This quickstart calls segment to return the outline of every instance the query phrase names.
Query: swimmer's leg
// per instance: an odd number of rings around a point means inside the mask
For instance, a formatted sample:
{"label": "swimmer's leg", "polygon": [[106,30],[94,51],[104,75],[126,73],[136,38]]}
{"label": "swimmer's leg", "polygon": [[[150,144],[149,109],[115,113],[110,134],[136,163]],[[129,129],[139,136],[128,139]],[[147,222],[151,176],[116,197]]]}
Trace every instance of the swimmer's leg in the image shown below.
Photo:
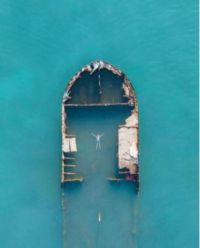
{"label": "swimmer's leg", "polygon": [[98,147],[100,151],[101,149],[101,145],[99,140],[97,143],[97,149]]}

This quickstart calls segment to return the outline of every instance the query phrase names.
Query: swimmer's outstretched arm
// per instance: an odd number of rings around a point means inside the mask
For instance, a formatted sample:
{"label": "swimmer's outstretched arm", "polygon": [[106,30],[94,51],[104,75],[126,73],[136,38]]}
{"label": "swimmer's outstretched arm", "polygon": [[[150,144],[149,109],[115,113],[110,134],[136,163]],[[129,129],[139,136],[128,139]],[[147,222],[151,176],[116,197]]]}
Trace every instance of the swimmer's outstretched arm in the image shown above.
{"label": "swimmer's outstretched arm", "polygon": [[99,136],[101,137],[105,134],[103,133]]}
{"label": "swimmer's outstretched arm", "polygon": [[96,138],[96,135],[93,133],[91,133],[92,136]]}

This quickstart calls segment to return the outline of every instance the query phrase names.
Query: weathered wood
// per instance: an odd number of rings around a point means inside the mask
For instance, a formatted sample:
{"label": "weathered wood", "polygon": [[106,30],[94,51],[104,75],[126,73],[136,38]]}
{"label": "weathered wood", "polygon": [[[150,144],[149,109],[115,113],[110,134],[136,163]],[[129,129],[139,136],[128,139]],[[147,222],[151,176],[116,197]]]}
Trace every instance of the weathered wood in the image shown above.
{"label": "weathered wood", "polygon": [[[107,179],[111,181],[116,181],[131,180],[135,178],[139,186],[139,177],[138,173],[139,169],[138,164],[138,106],[137,101],[134,90],[129,80],[123,72],[109,64],[103,61],[95,61],[83,67],[71,80],[68,84],[65,91],[63,98],[62,105],[62,143],[64,147],[66,138],[75,137],[75,135],[68,134],[68,126],[67,112],[68,108],[73,107],[93,107],[124,106],[130,106],[132,112],[130,116],[125,120],[125,124],[119,126],[118,133],[118,169],[127,168],[130,175],[126,175],[124,179],[112,177]],[[83,104],[79,103],[75,104],[68,104],[69,99],[71,99],[72,95],[73,86],[81,77],[83,72],[88,72],[92,75],[96,70],[100,70],[105,69],[110,71],[118,76],[123,78],[122,88],[123,94],[124,99],[128,99],[128,102],[108,103],[99,103]],[[71,167],[64,164],[64,159],[69,159],[64,157],[65,149],[64,149],[62,155],[62,172],[61,181],[63,182],[76,181],[80,179],[65,179],[63,172],[65,167]],[[101,90],[100,73],[99,76],[99,94],[101,94]],[[66,151],[72,153],[69,141],[69,148],[67,142],[67,147]],[[127,174],[129,173],[123,172],[119,172],[119,174]],[[72,143],[72,148],[74,147],[75,150],[76,147]]]}
{"label": "weathered wood", "polygon": [[63,172],[64,175],[76,175],[76,173],[74,172]]}
{"label": "weathered wood", "polygon": [[84,178],[83,177],[79,177],[77,178],[68,178],[63,180],[62,183],[73,182],[83,182],[84,180]]}
{"label": "weathered wood", "polygon": [[95,103],[93,104],[64,104],[65,107],[89,107],[104,106],[102,107],[109,106],[132,106],[128,103]]}
{"label": "weathered wood", "polygon": [[73,167],[73,168],[77,166],[77,165],[64,164],[63,166],[66,167]]}
{"label": "weathered wood", "polygon": [[77,152],[76,139],[74,136],[66,136],[63,138],[63,142],[62,147],[63,152],[69,153],[72,152]]}
{"label": "weathered wood", "polygon": [[[125,120],[125,124],[124,125],[120,125],[118,129],[118,165],[119,169],[121,169],[126,168],[131,175],[135,175],[137,173],[138,169],[138,113],[134,111],[133,111],[131,115]],[[122,172],[118,172],[121,173],[122,175]]]}
{"label": "weathered wood", "polygon": [[65,159],[71,160],[75,160],[77,158],[71,157],[63,157],[63,161]]}
{"label": "weathered wood", "polygon": [[128,126],[128,127],[124,125],[120,125],[117,127],[122,128],[120,127],[125,128],[137,128],[138,130],[138,126]]}
{"label": "weathered wood", "polygon": [[71,137],[73,138],[70,138],[70,146],[71,152],[77,152],[77,148],[76,141],[75,137]]}

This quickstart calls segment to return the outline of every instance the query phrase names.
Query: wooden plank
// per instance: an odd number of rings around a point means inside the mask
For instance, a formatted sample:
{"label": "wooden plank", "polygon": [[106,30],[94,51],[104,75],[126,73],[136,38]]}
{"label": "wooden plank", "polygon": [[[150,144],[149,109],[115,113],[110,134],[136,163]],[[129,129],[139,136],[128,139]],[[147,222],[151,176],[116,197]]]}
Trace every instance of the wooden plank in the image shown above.
{"label": "wooden plank", "polygon": [[91,107],[95,106],[93,107],[98,106],[131,106],[130,103],[93,103],[95,104],[91,103],[93,104],[64,104],[64,106],[69,107]]}
{"label": "wooden plank", "polygon": [[66,152],[70,152],[70,143],[68,138],[65,138],[64,140],[63,138],[62,151],[68,153]]}
{"label": "wooden plank", "polygon": [[76,140],[73,136],[73,138],[70,138],[70,148],[71,152],[77,152]]}
{"label": "wooden plank", "polygon": [[61,182],[63,183],[68,182],[83,182],[84,180],[84,178],[82,177],[78,177],[80,178],[71,178],[65,179]]}
{"label": "wooden plank", "polygon": [[76,167],[78,165],[72,165],[66,164],[65,166],[65,164],[62,166],[67,167]]}
{"label": "wooden plank", "polygon": [[63,172],[64,175],[76,175],[76,173],[74,172]]}

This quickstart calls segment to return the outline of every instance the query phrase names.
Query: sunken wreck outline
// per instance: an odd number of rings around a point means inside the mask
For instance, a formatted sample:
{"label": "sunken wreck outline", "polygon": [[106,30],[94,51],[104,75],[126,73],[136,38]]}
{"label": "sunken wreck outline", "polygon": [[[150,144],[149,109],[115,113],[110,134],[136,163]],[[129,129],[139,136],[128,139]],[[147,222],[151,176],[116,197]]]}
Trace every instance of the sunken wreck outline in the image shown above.
{"label": "sunken wreck outline", "polygon": [[[138,160],[139,152],[138,131],[139,133],[138,118],[138,105],[137,100],[135,95],[135,91],[130,81],[126,75],[120,70],[110,64],[105,62],[101,60],[98,60],[86,65],[80,70],[76,73],[74,77],[70,80],[65,89],[62,101],[62,109],[61,113],[62,121],[61,125],[62,137],[62,157],[61,180],[62,185],[67,182],[82,182],[84,178],[68,171],[68,167],[76,167],[72,164],[66,164],[66,160],[73,161],[73,157],[68,157],[65,155],[77,152],[76,137],[68,133],[68,128],[66,124],[67,120],[67,112],[66,110],[67,106],[113,106],[128,105],[132,107],[131,113],[129,117],[124,120],[124,124],[118,126],[118,174],[108,178],[108,180],[113,181],[134,181],[136,184],[136,188],[139,192],[139,165]],[[81,78],[82,73],[87,72],[92,74],[97,70],[101,70],[105,69],[120,77],[124,78],[122,86],[124,94],[123,97],[127,98],[127,103],[108,103],[80,104],[69,104],[68,102],[71,98],[70,94],[73,87],[77,80]]]}

